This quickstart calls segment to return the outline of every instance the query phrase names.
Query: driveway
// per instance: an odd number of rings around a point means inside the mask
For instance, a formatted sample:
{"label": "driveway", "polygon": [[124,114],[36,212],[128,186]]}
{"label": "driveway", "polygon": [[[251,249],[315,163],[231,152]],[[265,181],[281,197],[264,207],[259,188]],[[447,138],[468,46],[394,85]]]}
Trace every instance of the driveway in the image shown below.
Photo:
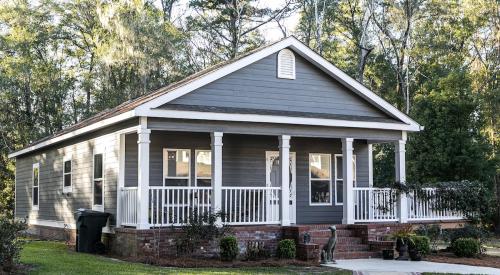
{"label": "driveway", "polygon": [[328,266],[355,271],[359,274],[415,274],[426,272],[452,273],[459,274],[487,274],[500,275],[500,269],[485,267],[474,266],[454,264],[439,263],[423,261],[418,262],[375,259],[355,259],[353,260],[337,260],[337,264],[325,265]]}

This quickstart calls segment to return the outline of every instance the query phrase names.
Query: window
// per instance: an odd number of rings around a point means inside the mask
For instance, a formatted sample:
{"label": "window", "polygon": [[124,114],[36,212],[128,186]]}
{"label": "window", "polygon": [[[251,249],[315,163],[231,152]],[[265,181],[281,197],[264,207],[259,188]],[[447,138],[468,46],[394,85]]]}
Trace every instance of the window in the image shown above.
{"label": "window", "polygon": [[[343,203],[343,171],[342,154],[336,154],[335,157],[335,181],[336,197],[335,204],[338,205],[342,205]],[[353,185],[357,187],[356,180],[356,157],[357,156],[353,155]]]}
{"label": "window", "polygon": [[71,193],[72,191],[72,162],[71,157],[65,157],[63,160],[63,193]]}
{"label": "window", "polygon": [[190,186],[190,149],[164,149],[163,154],[163,164],[164,186]]}
{"label": "window", "polygon": [[332,205],[332,197],[331,170],[331,154],[326,154],[313,153],[309,155],[309,168],[310,190],[310,205]]}
{"label": "window", "polygon": [[103,153],[98,153],[94,154],[93,163],[93,209],[103,211],[104,201],[103,203],[104,197],[104,184]]}
{"label": "window", "polygon": [[290,50],[286,49],[282,49],[278,54],[277,69],[277,78],[291,79],[295,79],[295,58],[294,53]]}
{"label": "window", "polygon": [[209,150],[198,150],[195,152],[196,156],[196,164],[195,168],[196,174],[196,186],[207,187],[211,186],[211,167],[212,169],[211,162],[211,151]]}
{"label": "window", "polygon": [[35,163],[34,165],[33,163],[32,176],[32,210],[38,210],[39,208],[39,178],[40,174],[39,167],[39,163]]}

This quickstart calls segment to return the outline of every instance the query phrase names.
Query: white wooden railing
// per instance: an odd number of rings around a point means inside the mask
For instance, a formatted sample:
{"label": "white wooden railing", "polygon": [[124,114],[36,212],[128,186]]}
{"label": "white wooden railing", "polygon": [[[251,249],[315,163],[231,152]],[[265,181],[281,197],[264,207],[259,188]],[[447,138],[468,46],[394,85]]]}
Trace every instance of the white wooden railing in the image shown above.
{"label": "white wooden railing", "polygon": [[435,188],[425,188],[420,191],[423,193],[410,193],[408,196],[408,220],[411,221],[438,220],[452,220],[463,219],[464,217],[462,214],[457,212],[450,209],[445,204],[453,202],[447,202],[440,197]]}
{"label": "white wooden railing", "polygon": [[120,200],[120,207],[121,225],[126,226],[136,226],[137,222],[137,187],[123,187],[120,192],[121,192]]}
{"label": "white wooden railing", "polygon": [[186,223],[193,218],[192,214],[197,214],[197,218],[211,211],[211,199],[212,187],[188,187],[184,186],[180,187],[168,187],[150,187],[149,196],[150,205],[149,210],[149,221],[150,225],[155,227],[172,225],[175,226],[181,225]]}
{"label": "white wooden railing", "polygon": [[222,186],[222,204],[223,222],[232,225],[268,224],[276,224],[280,223],[280,197],[281,187],[234,187]]}
{"label": "white wooden railing", "polygon": [[372,222],[397,221],[397,196],[395,190],[388,188],[372,188],[354,187],[354,210],[355,222]]}

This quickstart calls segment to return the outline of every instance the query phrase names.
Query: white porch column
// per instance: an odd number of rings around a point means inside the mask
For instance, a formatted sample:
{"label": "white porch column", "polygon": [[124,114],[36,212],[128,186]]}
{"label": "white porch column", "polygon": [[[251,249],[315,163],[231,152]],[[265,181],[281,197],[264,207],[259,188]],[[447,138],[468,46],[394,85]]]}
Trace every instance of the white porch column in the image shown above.
{"label": "white porch column", "polygon": [[343,156],[342,158],[343,166],[343,224],[354,224],[354,205],[353,174],[353,138],[342,138],[342,150]]}
{"label": "white porch column", "polygon": [[[223,144],[222,142],[223,132],[213,132],[211,135],[211,153],[212,163],[211,167],[212,177],[212,198],[211,205],[213,213],[219,213],[222,209],[222,148]],[[216,223],[221,224],[220,217]]]}
{"label": "white porch column", "polygon": [[[401,184],[405,184],[406,180],[405,161],[405,148],[406,140],[404,139],[396,142],[395,147],[395,169],[396,167],[395,176],[395,180]],[[408,206],[407,197],[406,193],[401,193],[399,197],[398,207],[399,223],[408,223]]]}
{"label": "white porch column", "polygon": [[137,219],[137,229],[149,229],[148,213],[149,207],[149,176],[150,142],[150,136],[151,130],[147,128],[147,117],[140,117],[140,124],[137,131],[138,137],[138,189],[137,196],[138,194]]}
{"label": "white porch column", "polygon": [[281,221],[281,226],[286,226],[290,225],[289,209],[290,173],[290,167],[289,163],[290,155],[290,136],[286,135],[281,135],[279,138],[279,157],[281,185]]}

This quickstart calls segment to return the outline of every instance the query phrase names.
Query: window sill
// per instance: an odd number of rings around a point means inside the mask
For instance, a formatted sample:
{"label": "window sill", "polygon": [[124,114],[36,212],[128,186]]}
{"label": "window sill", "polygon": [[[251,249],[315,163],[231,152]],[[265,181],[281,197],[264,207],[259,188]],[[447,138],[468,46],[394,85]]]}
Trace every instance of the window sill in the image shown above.
{"label": "window sill", "polygon": [[63,194],[68,194],[73,192],[72,187],[63,187]]}

